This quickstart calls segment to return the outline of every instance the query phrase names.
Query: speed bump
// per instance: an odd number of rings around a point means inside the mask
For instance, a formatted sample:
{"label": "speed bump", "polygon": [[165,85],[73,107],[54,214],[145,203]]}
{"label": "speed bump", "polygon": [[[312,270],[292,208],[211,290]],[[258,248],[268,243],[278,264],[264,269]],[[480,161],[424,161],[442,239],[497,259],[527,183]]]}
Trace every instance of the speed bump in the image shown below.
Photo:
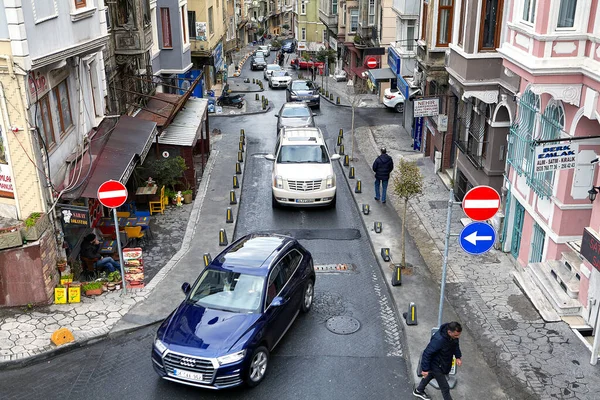
{"label": "speed bump", "polygon": [[51,335],[51,341],[57,346],[58,346],[69,343],[74,342],[74,337],[72,333],[69,329],[65,328],[61,328],[57,330]]}

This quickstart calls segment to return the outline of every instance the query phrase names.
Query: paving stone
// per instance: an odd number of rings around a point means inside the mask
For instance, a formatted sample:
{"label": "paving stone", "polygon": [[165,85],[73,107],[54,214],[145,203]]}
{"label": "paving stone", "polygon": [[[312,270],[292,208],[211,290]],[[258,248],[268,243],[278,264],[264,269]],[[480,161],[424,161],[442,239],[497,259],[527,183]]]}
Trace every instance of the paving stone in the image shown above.
{"label": "paving stone", "polygon": [[[26,332],[30,332],[36,329],[35,325],[34,325],[27,323],[21,323],[18,328],[20,330]],[[31,320],[31,319],[32,318],[28,319]]]}

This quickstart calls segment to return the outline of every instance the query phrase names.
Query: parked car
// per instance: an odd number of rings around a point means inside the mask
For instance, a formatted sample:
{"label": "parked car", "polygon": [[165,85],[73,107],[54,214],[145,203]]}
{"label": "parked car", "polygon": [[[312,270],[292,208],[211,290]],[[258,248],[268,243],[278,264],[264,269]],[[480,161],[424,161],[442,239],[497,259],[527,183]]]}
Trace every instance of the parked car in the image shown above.
{"label": "parked car", "polygon": [[303,80],[293,80],[286,89],[286,101],[288,102],[297,101],[304,102],[312,106],[320,107],[320,97],[317,85],[313,81]]}
{"label": "parked car", "polygon": [[292,80],[292,78],[288,72],[287,71],[279,70],[281,71],[277,71],[273,72],[269,78],[269,87],[272,89],[278,87],[276,88],[283,87],[287,87]]}
{"label": "parked car", "polygon": [[257,69],[263,70],[266,68],[267,64],[264,58],[260,57],[254,57],[251,62],[251,70],[259,70]]}
{"label": "parked car", "polygon": [[314,65],[315,70],[316,69],[320,69],[324,68],[324,62],[315,61],[311,60],[306,60],[298,58],[295,59],[291,61],[292,65],[297,65],[295,66],[299,69],[305,69],[303,70],[312,69]]}
{"label": "parked car", "polygon": [[217,256],[200,274],[193,285],[183,283],[184,300],[163,322],[158,329],[151,352],[152,365],[159,376],[167,380],[202,388],[221,389],[246,384],[251,387],[260,384],[268,370],[271,353],[299,314],[308,312],[313,304],[315,275],[311,253],[292,237],[279,235],[255,233],[241,238],[233,243]]}
{"label": "parked car", "polygon": [[347,80],[347,73],[343,70],[339,70],[334,73],[334,78],[336,81],[337,82],[343,82]]}
{"label": "parked car", "polygon": [[290,206],[323,206],[336,207],[336,178],[331,162],[340,158],[340,154],[334,154],[330,156],[327,146],[320,129],[312,127],[313,128],[283,128],[278,136],[274,153],[266,155],[265,159],[273,161],[272,178],[272,206],[277,207],[281,205]]}
{"label": "parked car", "polygon": [[[383,103],[386,107],[395,109],[396,112],[400,113],[404,112],[405,99],[403,94],[396,88],[389,88],[384,90],[384,94]],[[420,92],[420,89],[410,89],[409,96],[411,97]]]}
{"label": "parked car", "polygon": [[278,118],[277,125],[277,133],[279,133],[282,128],[293,127],[315,127],[314,115],[311,109],[304,103],[299,103],[284,103],[276,116]]}
{"label": "parked car", "polygon": [[271,56],[270,55],[270,46],[268,45],[262,45],[258,47],[257,51],[258,51],[262,52],[265,57]]}
{"label": "parked car", "polygon": [[253,52],[253,57],[259,57],[266,58],[266,54],[262,51],[256,50]]}
{"label": "parked car", "polygon": [[296,44],[294,39],[285,39],[282,41],[281,50],[285,53],[294,53],[296,49]]}
{"label": "parked car", "polygon": [[267,80],[268,80],[269,76],[275,71],[280,71],[283,69],[277,64],[268,64],[264,70],[263,75],[264,79]]}

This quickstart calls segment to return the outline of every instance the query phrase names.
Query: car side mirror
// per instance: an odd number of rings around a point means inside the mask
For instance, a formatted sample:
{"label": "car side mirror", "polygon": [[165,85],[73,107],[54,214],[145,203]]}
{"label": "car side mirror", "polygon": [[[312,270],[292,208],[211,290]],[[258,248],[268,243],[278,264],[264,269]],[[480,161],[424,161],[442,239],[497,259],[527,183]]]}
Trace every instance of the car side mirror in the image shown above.
{"label": "car side mirror", "polygon": [[265,159],[270,161],[274,161],[275,160],[275,156],[272,154],[268,154],[264,156]]}
{"label": "car side mirror", "polygon": [[270,305],[273,307],[280,307],[286,304],[286,300],[282,297],[280,296],[278,296],[274,298]]}
{"label": "car side mirror", "polygon": [[190,284],[188,282],[184,282],[181,287],[183,293],[187,295],[190,292],[191,288]]}
{"label": "car side mirror", "polygon": [[337,154],[333,154],[331,157],[332,162],[333,161],[338,160],[340,159],[340,155],[336,153]]}
{"label": "car side mirror", "polygon": [[280,116],[277,114],[273,115],[277,118]]}

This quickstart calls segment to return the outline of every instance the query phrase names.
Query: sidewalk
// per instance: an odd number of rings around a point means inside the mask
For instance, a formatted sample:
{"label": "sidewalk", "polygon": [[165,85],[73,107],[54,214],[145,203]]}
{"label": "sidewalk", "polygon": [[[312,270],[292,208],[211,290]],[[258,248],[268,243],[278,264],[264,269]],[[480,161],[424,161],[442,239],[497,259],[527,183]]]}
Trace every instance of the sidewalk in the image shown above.
{"label": "sidewalk", "polygon": [[333,102],[323,94],[321,98],[325,99],[333,104],[336,104],[338,96],[340,99],[340,104],[337,106],[351,107],[353,101],[357,101],[357,108],[387,108],[384,104],[380,103],[379,95],[370,93],[366,94],[354,95],[354,87],[348,87],[346,81],[338,82],[331,76],[323,77],[323,84],[321,84],[321,76],[317,76],[316,81],[323,89],[333,94]]}

